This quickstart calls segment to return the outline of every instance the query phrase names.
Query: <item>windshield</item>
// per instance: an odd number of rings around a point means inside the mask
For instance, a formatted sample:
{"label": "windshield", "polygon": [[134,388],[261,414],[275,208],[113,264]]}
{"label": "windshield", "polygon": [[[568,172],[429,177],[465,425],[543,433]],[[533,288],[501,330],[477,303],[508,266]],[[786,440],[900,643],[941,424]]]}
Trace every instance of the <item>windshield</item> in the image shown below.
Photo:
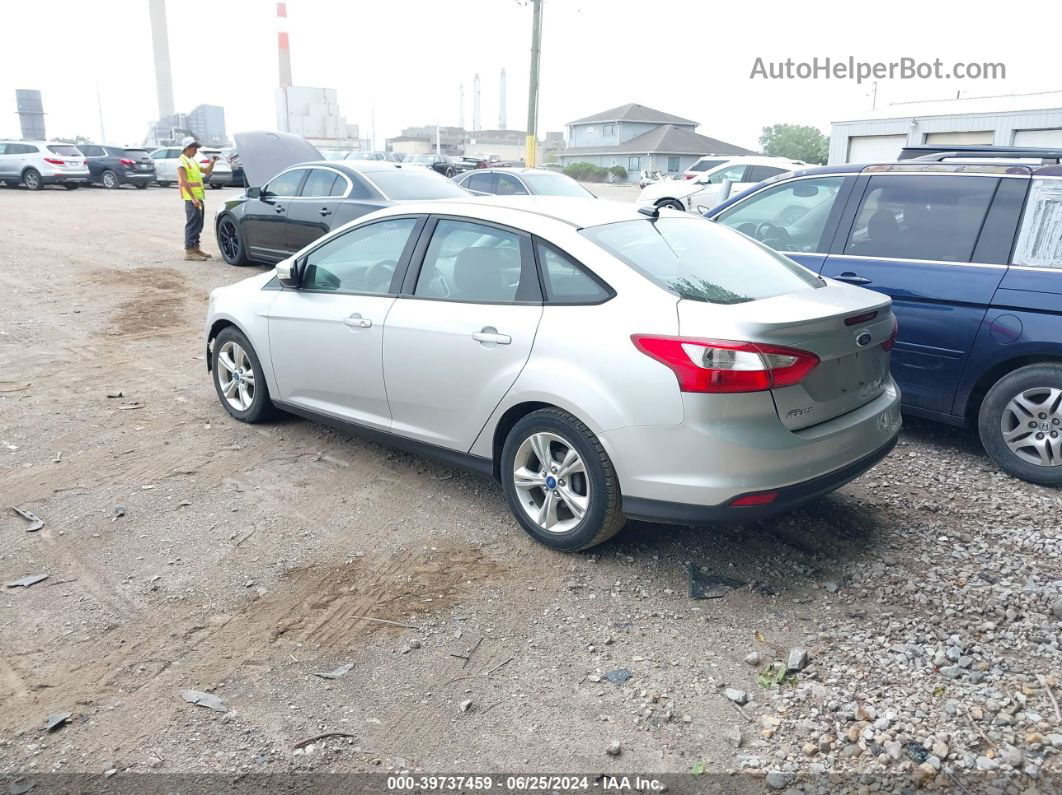
{"label": "windshield", "polygon": [[574,180],[564,175],[545,173],[537,174],[525,173],[520,175],[531,188],[533,193],[540,195],[548,195],[578,197],[586,198],[593,197],[593,194]]}
{"label": "windshield", "polygon": [[75,146],[67,145],[48,145],[48,150],[55,154],[68,157],[78,157],[83,155]]}
{"label": "windshield", "polygon": [[737,304],[823,286],[823,282],[815,275],[788,259],[734,231],[705,220],[691,217],[625,221],[580,230],[583,235],[657,284],[685,299],[718,304]]}
{"label": "windshield", "polygon": [[403,170],[396,169],[392,170],[373,171],[366,175],[379,189],[388,200],[426,200],[448,198],[467,197],[469,193],[452,181],[432,171],[426,171],[421,169]]}

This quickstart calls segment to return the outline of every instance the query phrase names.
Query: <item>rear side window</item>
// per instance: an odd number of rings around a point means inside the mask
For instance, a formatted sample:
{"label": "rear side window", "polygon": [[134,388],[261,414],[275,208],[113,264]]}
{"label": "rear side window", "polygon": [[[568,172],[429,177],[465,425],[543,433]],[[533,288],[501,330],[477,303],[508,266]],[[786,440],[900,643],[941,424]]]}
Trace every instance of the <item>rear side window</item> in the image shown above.
{"label": "rear side window", "polygon": [[471,175],[465,183],[465,187],[477,191],[489,193],[493,192],[493,185],[494,173],[476,173]]}
{"label": "rear side window", "polygon": [[768,166],[751,166],[745,181],[757,183],[779,174],[785,173],[786,169]]}
{"label": "rear side window", "polygon": [[737,304],[823,286],[821,279],[794,262],[745,236],[707,220],[692,218],[667,218],[626,221],[583,229],[581,233],[599,246],[660,286],[686,299],[718,304]]}
{"label": "rear side window", "polygon": [[311,169],[311,170],[301,190],[301,196],[306,197],[327,197],[331,195],[332,188],[339,177],[335,172],[323,169]]}
{"label": "rear side window", "polygon": [[870,179],[844,249],[845,254],[857,256],[961,262],[969,262],[988,209],[999,183],[999,178],[971,176],[877,176]]}
{"label": "rear side window", "polygon": [[536,240],[536,251],[544,284],[547,301],[553,304],[595,304],[605,301],[611,296],[610,292],[584,269],[565,254],[549,244]]}
{"label": "rear side window", "polygon": [[1030,189],[1012,262],[1018,265],[1039,267],[1062,268],[1062,180],[1033,179]]}
{"label": "rear side window", "polygon": [[445,219],[438,222],[425,255],[414,292],[414,296],[466,302],[512,303],[538,292],[533,267],[524,262],[520,236],[513,232],[475,223]]}
{"label": "rear side window", "polygon": [[529,192],[523,185],[520,180],[509,174],[503,173],[497,173],[496,192],[499,195],[525,195]]}
{"label": "rear side window", "polygon": [[70,145],[48,145],[47,148],[50,152],[66,157],[77,157],[81,156],[81,152],[77,147]]}
{"label": "rear side window", "polygon": [[79,149],[84,156],[89,157],[103,156],[107,153],[104,147],[92,145],[82,145]]}

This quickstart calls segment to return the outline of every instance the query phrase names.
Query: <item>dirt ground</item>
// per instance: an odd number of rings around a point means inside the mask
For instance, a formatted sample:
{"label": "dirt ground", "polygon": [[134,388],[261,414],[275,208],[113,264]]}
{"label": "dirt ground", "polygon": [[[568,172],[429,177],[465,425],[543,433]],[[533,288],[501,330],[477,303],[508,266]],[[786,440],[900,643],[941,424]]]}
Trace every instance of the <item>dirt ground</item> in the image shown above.
{"label": "dirt ground", "polygon": [[[831,600],[848,567],[903,556],[925,533],[925,504],[936,504],[934,534],[982,522],[948,504],[986,505],[993,494],[1011,495],[1010,520],[1036,524],[1057,495],[999,475],[968,433],[909,420],[897,451],[871,473],[796,515],[745,527],[698,529],[637,524],[591,554],[554,554],[529,540],[510,517],[496,484],[292,417],[252,428],[232,420],[217,403],[204,363],[202,328],[209,290],[259,272],[221,263],[209,224],[203,247],[217,255],[208,264],[182,261],[182,210],[175,190],[0,190],[0,582],[47,573],[32,587],[0,587],[0,773],[175,771],[643,771],[734,770],[739,766],[727,732],[746,732],[745,748],[771,755],[770,737],[719,691],[724,683],[752,692],[751,716],[763,700],[746,656],[820,639],[818,622],[831,620]],[[690,562],[748,583],[719,599],[695,601],[686,592]],[[185,702],[181,690],[209,691],[224,700],[224,714]],[[847,598],[873,616],[881,599],[866,590]],[[45,522],[36,533],[8,505],[34,512]],[[51,734],[44,729],[49,713],[71,712],[70,720]],[[350,664],[350,672],[331,680],[312,675]],[[619,685],[601,677],[618,668],[631,675]],[[228,190],[208,193],[209,218]],[[351,735],[295,746],[327,731]],[[828,652],[811,643],[812,660]]]}

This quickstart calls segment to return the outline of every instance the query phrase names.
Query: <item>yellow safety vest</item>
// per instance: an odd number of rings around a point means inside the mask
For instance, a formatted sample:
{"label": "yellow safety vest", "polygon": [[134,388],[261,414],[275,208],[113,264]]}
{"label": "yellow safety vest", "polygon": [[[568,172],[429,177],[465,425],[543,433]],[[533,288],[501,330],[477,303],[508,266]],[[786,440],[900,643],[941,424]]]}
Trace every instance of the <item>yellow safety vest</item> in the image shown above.
{"label": "yellow safety vest", "polygon": [[190,188],[190,192],[181,187],[181,199],[189,201],[194,198],[201,200],[205,199],[205,194],[200,167],[198,163],[195,159],[182,154],[179,159],[179,167],[184,167],[187,181]]}

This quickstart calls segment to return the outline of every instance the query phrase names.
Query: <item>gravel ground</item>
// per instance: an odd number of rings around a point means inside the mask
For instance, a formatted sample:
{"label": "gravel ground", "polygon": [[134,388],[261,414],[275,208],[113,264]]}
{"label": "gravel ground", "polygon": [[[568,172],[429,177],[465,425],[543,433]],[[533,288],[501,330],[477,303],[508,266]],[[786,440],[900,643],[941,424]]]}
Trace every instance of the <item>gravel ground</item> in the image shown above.
{"label": "gravel ground", "polygon": [[[891,791],[918,785],[974,791],[991,780],[1057,792],[1062,745],[1060,628],[1062,624],[1062,554],[1058,493],[1002,476],[981,453],[971,433],[908,419],[897,451],[871,472],[814,505],[772,522],[698,529],[637,524],[590,554],[563,555],[540,548],[518,531],[494,483],[294,418],[249,428],[230,419],[216,402],[203,361],[201,327],[208,290],[258,271],[180,260],[182,214],[175,190],[0,190],[0,279],[5,297],[0,313],[0,580],[48,574],[34,586],[0,588],[0,779],[57,772],[212,772],[558,771],[670,773],[696,783],[702,770],[777,790],[796,784],[826,792],[846,783]],[[693,600],[688,593],[690,567],[742,582],[717,599]],[[184,700],[185,689],[215,695],[224,713]],[[9,505],[35,513],[45,522],[36,532]],[[48,733],[49,714],[70,715]]]}

